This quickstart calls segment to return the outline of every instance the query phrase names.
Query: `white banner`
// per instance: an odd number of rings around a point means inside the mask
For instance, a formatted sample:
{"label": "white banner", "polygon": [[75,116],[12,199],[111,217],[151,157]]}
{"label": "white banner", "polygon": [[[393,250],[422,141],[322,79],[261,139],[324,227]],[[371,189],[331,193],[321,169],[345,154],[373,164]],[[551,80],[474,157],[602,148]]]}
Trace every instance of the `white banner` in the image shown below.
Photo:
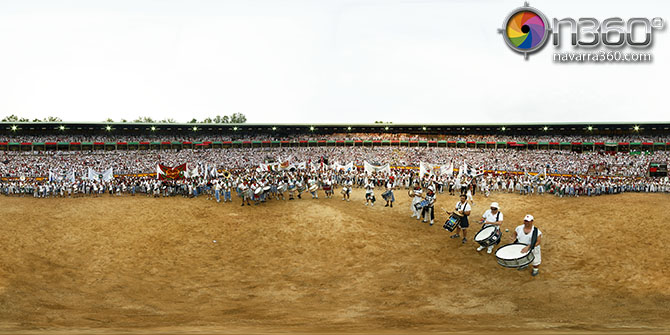
{"label": "white banner", "polygon": [[73,170],[70,171],[64,174],[53,173],[52,171],[49,171],[49,181],[55,181],[59,182],[62,181],[75,182],[75,174]]}
{"label": "white banner", "polygon": [[441,165],[424,162],[420,162],[420,170],[419,174],[422,179],[425,175],[431,176],[452,175],[453,173],[453,163],[446,165]]}
{"label": "white banner", "polygon": [[99,172],[91,168],[88,168],[88,172],[87,179],[92,180],[105,181],[109,181],[113,179],[113,168],[109,168],[103,172]]}
{"label": "white banner", "polygon": [[373,165],[369,163],[366,161],[364,161],[364,171],[368,174],[370,174],[374,172],[384,172],[388,174],[390,174],[390,165],[387,163],[383,165],[379,166]]}
{"label": "white banner", "polygon": [[347,165],[342,165],[337,162],[333,164],[333,169],[339,172],[340,171],[350,172],[351,171],[354,169],[354,165],[353,161],[346,164]]}

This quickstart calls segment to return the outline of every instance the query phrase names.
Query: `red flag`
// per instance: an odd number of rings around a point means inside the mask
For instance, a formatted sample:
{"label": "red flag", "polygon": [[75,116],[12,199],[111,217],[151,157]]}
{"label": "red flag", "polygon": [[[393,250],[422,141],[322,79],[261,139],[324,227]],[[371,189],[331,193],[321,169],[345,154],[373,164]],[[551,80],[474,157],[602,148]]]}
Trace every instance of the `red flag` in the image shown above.
{"label": "red flag", "polygon": [[186,170],[186,163],[173,167],[169,167],[159,164],[159,168],[161,172],[158,177],[161,180],[176,180],[184,178],[184,173]]}

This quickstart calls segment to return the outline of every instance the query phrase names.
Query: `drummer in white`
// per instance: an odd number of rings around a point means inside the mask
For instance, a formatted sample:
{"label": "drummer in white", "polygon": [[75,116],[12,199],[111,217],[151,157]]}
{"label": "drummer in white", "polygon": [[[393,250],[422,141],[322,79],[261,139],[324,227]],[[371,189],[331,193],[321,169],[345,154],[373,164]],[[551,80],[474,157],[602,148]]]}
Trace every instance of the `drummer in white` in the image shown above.
{"label": "drummer in white", "polygon": [[[489,209],[484,213],[481,221],[484,225],[483,228],[490,226],[496,226],[500,231],[503,223],[503,214],[499,210],[499,204],[496,202],[492,202]],[[487,253],[491,255],[494,245],[492,245],[487,247]],[[478,252],[483,250],[485,247],[480,245],[477,249]]]}
{"label": "drummer in white", "polygon": [[467,229],[469,226],[469,222],[468,217],[471,213],[472,207],[467,201],[467,196],[464,194],[460,194],[460,201],[456,203],[454,212],[447,211],[447,214],[451,215],[452,213],[456,213],[461,219],[457,228],[455,234],[450,236],[452,239],[460,237],[460,233],[462,230],[463,236],[462,244],[465,244],[467,241]]}
{"label": "drummer in white", "polygon": [[422,197],[423,191],[418,181],[416,181],[413,190],[408,190],[408,195],[411,199],[412,197],[411,209],[413,213],[411,217],[414,218],[415,216],[417,220],[420,220],[421,213],[421,209],[416,209],[416,204],[420,203],[423,199]]}
{"label": "drummer in white", "polygon": [[[520,243],[528,245],[522,249],[522,253],[526,253],[530,248],[533,241],[533,233],[535,229],[537,231],[537,235],[534,247],[531,252],[534,254],[534,259],[532,263],[532,276],[535,276],[539,274],[539,267],[541,263],[541,251],[540,247],[542,234],[540,230],[533,225],[534,219],[533,215],[527,214],[524,219],[524,224],[516,227],[514,234],[515,239]],[[524,270],[527,266],[518,268],[518,270]]]}
{"label": "drummer in white", "polygon": [[366,194],[365,192],[365,197],[366,201],[365,204],[366,206],[371,205],[372,208],[374,205],[375,200],[374,193],[374,184],[371,180],[367,180],[365,186]]}

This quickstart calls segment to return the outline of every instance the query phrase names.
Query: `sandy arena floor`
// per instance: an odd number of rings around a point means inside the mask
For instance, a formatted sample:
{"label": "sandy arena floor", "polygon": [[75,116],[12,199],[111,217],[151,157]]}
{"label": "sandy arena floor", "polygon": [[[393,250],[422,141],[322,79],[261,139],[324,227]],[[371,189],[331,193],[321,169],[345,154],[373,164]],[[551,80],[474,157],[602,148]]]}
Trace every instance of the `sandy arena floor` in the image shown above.
{"label": "sandy arena floor", "polygon": [[[465,246],[450,237],[441,227],[447,217],[440,212],[433,227],[410,218],[409,199],[403,191],[396,192],[399,203],[393,208],[363,206],[363,192],[357,189],[350,203],[335,199],[272,201],[261,206],[241,207],[236,196],[234,204],[217,204],[212,201],[177,198],[116,197],[42,200],[1,197],[2,229],[0,236],[0,333],[59,333],[88,332],[105,333],[312,332],[391,332],[530,331],[579,333],[586,331],[670,332],[670,251],[666,238],[670,229],[670,195],[629,194],[588,198],[523,197],[499,193],[487,198],[477,195],[472,217],[479,217],[492,200],[500,203],[507,227],[512,231],[527,212],[536,216],[536,225],[544,232],[541,274],[533,279],[528,272],[502,268],[491,254],[475,252],[474,227]],[[458,198],[440,194],[436,207],[453,207]],[[511,233],[505,233],[503,243],[511,242]]]}

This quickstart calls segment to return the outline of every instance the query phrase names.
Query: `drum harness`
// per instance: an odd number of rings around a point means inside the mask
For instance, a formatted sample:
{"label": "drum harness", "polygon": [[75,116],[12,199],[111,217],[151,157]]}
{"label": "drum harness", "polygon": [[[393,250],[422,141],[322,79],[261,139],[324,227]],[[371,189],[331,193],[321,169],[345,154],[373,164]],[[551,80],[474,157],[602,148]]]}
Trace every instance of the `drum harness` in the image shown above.
{"label": "drum harness", "polygon": [[[538,231],[536,227],[533,227],[532,235],[531,240],[529,251],[532,251],[534,248],[537,241],[537,239]],[[519,238],[515,239],[514,243],[519,243],[517,239]]]}
{"label": "drum harness", "polygon": [[[496,213],[496,218],[495,222],[498,222],[499,221],[500,211],[498,211],[497,215]],[[487,226],[491,226],[484,223],[484,226],[481,228],[486,228]]]}

